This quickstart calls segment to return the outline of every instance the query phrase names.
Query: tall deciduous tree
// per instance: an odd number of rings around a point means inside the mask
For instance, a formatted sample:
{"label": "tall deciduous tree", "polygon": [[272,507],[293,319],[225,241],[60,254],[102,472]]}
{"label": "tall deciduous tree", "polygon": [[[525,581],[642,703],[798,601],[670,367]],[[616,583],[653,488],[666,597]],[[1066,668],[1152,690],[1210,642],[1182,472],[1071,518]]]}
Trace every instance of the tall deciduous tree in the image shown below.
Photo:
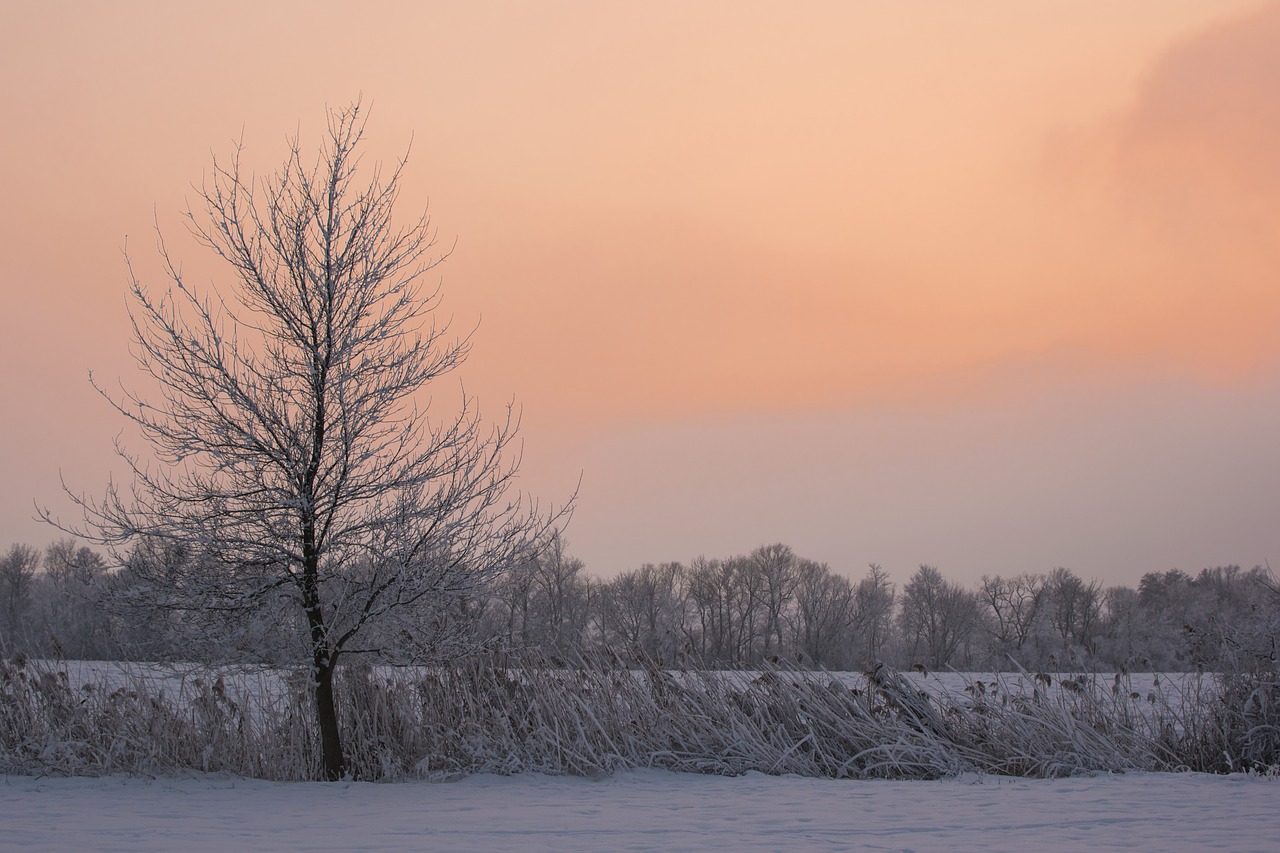
{"label": "tall deciduous tree", "polygon": [[44,630],[50,637],[57,653],[76,659],[98,659],[111,655],[115,649],[110,637],[110,627],[99,607],[105,590],[105,563],[98,553],[67,538],[63,538],[49,545],[44,554],[45,605]]}
{"label": "tall deciduous tree", "polygon": [[936,668],[946,666],[952,663],[957,654],[971,639],[980,619],[980,603],[977,595],[966,590],[957,583],[947,581],[936,567],[922,564],[904,586],[902,596],[902,609],[899,616],[904,642],[912,656],[924,655],[929,667]]}
{"label": "tall deciduous tree", "polygon": [[312,671],[323,775],[337,779],[346,771],[333,692],[335,667],[343,655],[370,654],[393,660],[418,659],[440,640],[442,601],[470,594],[531,548],[560,518],[526,505],[510,489],[519,462],[509,454],[519,426],[508,405],[505,419],[487,426],[466,394],[455,413],[429,418],[418,393],[463,363],[471,343],[433,321],[439,289],[425,286],[423,277],[441,261],[426,213],[402,226],[393,218],[405,159],[392,168],[362,167],[359,155],[365,120],[359,104],[329,112],[326,139],[313,166],[294,138],[283,166],[263,181],[243,173],[239,146],[228,162],[216,162],[187,217],[193,236],[231,269],[233,286],[204,293],[189,282],[160,241],[168,288],[154,293],[131,272],[131,310],[137,363],[159,388],[151,397],[129,391],[107,396],[153,446],[158,465],[120,450],[132,476],[131,489],[109,484],[104,499],[77,498],[95,539],[120,550],[139,539],[182,544],[200,559],[138,565],[152,604],[202,620],[211,616],[268,617],[294,629],[299,652]]}
{"label": "tall deciduous tree", "polygon": [[40,555],[33,547],[15,543],[0,560],[0,614],[3,618],[0,628],[0,648],[11,650],[27,639],[22,633],[31,603],[36,571],[40,563]]}
{"label": "tall deciduous tree", "polygon": [[667,663],[674,661],[686,637],[687,627],[686,620],[688,607],[683,588],[686,569],[678,561],[658,564],[644,564],[639,569],[625,571],[603,585],[598,600],[602,637],[605,642],[616,646],[636,661]]}
{"label": "tall deciduous tree", "polygon": [[861,662],[868,665],[882,656],[891,636],[894,610],[897,598],[896,591],[887,572],[878,564],[873,563],[868,566],[868,571],[858,583],[855,590],[856,625],[861,636]]}
{"label": "tall deciduous tree", "polygon": [[1028,663],[1023,654],[1024,647],[1032,640],[1047,597],[1045,576],[1024,573],[1011,578],[982,576],[978,593],[988,615],[987,630],[994,643],[993,652],[1002,655],[1012,655],[1017,662],[1024,665]]}
{"label": "tall deciduous tree", "polygon": [[749,556],[752,572],[759,578],[765,618],[763,654],[767,656],[772,652],[781,651],[784,643],[783,628],[783,616],[793,599],[798,577],[796,556],[790,547],[780,543],[758,547]]}
{"label": "tall deciduous tree", "polygon": [[1089,650],[1101,616],[1103,600],[1101,581],[1086,582],[1067,568],[1060,567],[1053,570],[1046,579],[1045,586],[1050,622],[1061,641],[1064,651],[1069,651],[1074,647]]}
{"label": "tall deciduous tree", "polygon": [[800,558],[796,563],[794,648],[812,662],[830,668],[846,668],[851,659],[852,629],[857,619],[855,587],[846,577],[833,573],[826,564]]}

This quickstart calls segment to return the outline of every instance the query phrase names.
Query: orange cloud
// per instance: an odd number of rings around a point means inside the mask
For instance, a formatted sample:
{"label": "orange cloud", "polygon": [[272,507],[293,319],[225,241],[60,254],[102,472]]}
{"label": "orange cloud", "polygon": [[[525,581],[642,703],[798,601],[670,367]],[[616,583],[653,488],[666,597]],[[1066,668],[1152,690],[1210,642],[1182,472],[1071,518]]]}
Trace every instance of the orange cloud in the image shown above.
{"label": "orange cloud", "polygon": [[[509,131],[528,141],[511,180],[561,183],[554,196],[532,195],[480,233],[505,233],[500,242],[481,246],[467,232],[450,279],[482,282],[475,305],[486,316],[473,366],[570,420],[668,419],[728,411],[839,407],[874,400],[990,390],[1019,365],[1044,361],[1085,374],[1188,372],[1214,382],[1238,379],[1277,361],[1268,323],[1277,306],[1275,232],[1277,109],[1266,97],[1279,86],[1276,11],[1194,31],[1151,63],[1122,113],[1101,121],[1136,71],[1124,71],[1122,38],[1098,64],[1107,72],[1080,69],[1081,48],[1099,38],[1093,29],[1057,31],[1049,13],[1018,12],[1027,44],[995,40],[990,25],[954,19],[936,32],[867,24],[858,31],[870,49],[852,58],[826,38],[776,40],[760,64],[743,51],[759,38],[749,17],[735,21],[733,38],[710,43],[701,30],[674,33],[659,64],[643,48],[648,38],[622,39],[599,74],[620,76],[626,109],[588,81],[576,95],[591,111],[558,102],[550,125],[531,117]],[[876,26],[900,39],[902,51],[871,47]],[[1149,20],[1116,24],[1153,35]],[[512,213],[529,223],[512,238]]]}
{"label": "orange cloud", "polygon": [[1117,359],[1164,362],[1193,372],[1210,381],[1236,381],[1275,365],[1280,355],[1273,319],[1280,314],[1280,289],[1275,283],[1280,265],[1280,103],[1273,94],[1280,89],[1280,8],[1269,4],[1248,16],[1204,30],[1168,50],[1148,71],[1132,106],[1095,133],[1060,143],[1051,157],[1055,193],[1074,222],[1062,223],[1071,242],[1054,242],[1051,255],[1077,276],[1095,318],[1083,341]]}

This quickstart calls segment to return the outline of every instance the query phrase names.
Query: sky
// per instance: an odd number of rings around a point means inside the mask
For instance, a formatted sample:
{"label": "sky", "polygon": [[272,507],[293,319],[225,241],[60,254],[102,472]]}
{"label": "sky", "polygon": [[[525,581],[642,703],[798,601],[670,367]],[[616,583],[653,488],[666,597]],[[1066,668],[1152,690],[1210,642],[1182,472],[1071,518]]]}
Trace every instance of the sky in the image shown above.
{"label": "sky", "polygon": [[232,280],[185,238],[180,216],[213,161],[243,139],[246,164],[264,174],[281,162],[289,135],[317,148],[326,110],[359,99],[371,110],[366,157],[389,162],[410,151],[400,209],[406,221],[428,208],[444,248],[442,317],[476,333],[470,361],[433,393],[451,399],[464,387],[495,417],[512,398],[523,410],[521,490],[555,505],[581,484],[568,545],[600,577],[651,562],[737,554],[777,541],[854,578],[878,562],[901,583],[923,562],[960,581],[1065,567],[1108,584],[1135,584],[1144,572],[1280,560],[1280,158],[1280,4],[1210,0],[1094,2],[497,2],[229,3],[4,4],[0,9],[0,395],[6,414],[0,447],[0,542],[46,543],[60,534],[34,520],[35,502],[71,517],[59,477],[77,492],[102,493],[123,424],[86,380],[131,380],[124,247],[142,280],[160,287],[155,226],[195,280],[225,287]]}

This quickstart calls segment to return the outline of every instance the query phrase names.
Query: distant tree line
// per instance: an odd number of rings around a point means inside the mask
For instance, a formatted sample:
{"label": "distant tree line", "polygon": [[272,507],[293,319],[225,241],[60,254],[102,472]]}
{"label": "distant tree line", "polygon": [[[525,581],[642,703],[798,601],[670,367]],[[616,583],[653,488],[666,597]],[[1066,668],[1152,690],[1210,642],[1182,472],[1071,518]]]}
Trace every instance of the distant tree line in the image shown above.
{"label": "distant tree line", "polygon": [[[900,588],[874,563],[855,581],[780,544],[764,545],[745,555],[642,565],[607,579],[596,578],[558,537],[470,596],[450,598],[437,609],[424,609],[413,624],[395,623],[396,643],[415,642],[428,651],[452,644],[541,649],[553,654],[606,651],[623,662],[749,668],[774,660],[838,670],[862,669],[877,659],[901,668],[984,670],[1022,667],[1031,670],[1095,668],[1168,671],[1235,667],[1234,654],[1245,647],[1274,661],[1280,627],[1280,598],[1273,575],[1265,568],[1212,567],[1193,575],[1177,570],[1145,574],[1136,589],[1086,581],[1067,568],[1008,576],[985,576],[972,588],[949,580],[935,566],[921,565]],[[0,641],[5,652],[72,659],[213,659],[271,663],[288,659],[297,635],[291,609],[266,607],[234,625],[221,618],[217,601],[202,618],[187,610],[130,612],[130,588],[144,564],[149,577],[167,568],[186,577],[207,556],[181,549],[136,547],[121,567],[110,570],[98,552],[63,538],[43,550],[17,543],[0,557]],[[393,639],[373,636],[368,646]]]}
{"label": "distant tree line", "polygon": [[75,659],[110,659],[120,656],[124,650],[118,639],[118,627],[105,614],[103,604],[108,587],[117,577],[108,570],[101,554],[68,538],[54,542],[42,551],[25,544],[14,544],[0,558],[0,641],[7,651]]}

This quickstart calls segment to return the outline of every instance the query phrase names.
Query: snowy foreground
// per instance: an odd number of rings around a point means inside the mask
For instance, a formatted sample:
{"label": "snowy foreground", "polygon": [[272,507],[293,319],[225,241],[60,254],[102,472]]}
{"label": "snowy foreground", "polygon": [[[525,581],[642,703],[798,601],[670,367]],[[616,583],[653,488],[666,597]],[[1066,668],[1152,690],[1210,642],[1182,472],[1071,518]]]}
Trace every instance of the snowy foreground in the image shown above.
{"label": "snowy foreground", "polygon": [[575,777],[477,775],[452,783],[279,783],[210,777],[167,779],[9,777],[0,781],[0,851],[306,851],[409,850],[469,851],[752,850],[1090,850],[1193,850],[1274,851],[1280,848],[1280,780],[1195,774],[1131,774],[1107,777],[1036,780],[972,776],[933,782],[843,781],[749,774],[734,778],[639,770],[594,781]]}

